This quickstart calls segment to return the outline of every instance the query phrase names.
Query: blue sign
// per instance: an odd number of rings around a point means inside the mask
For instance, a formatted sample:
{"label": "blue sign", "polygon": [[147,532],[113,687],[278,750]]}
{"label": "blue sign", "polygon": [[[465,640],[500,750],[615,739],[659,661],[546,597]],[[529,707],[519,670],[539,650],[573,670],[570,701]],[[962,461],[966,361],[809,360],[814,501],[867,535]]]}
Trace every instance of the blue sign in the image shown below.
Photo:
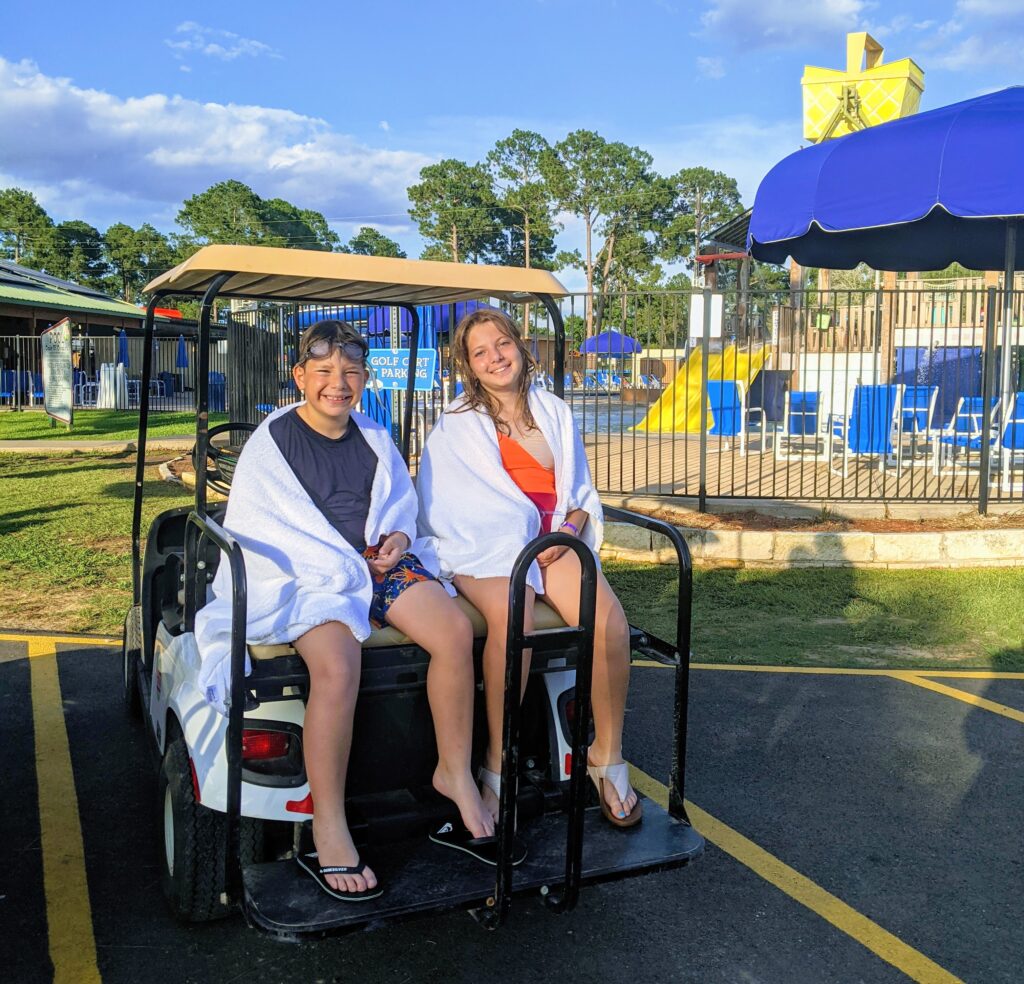
{"label": "blue sign", "polygon": [[[406,348],[374,348],[369,351],[367,362],[381,388],[387,390],[403,390],[407,389],[410,355],[410,350]],[[436,372],[437,353],[435,348],[418,350],[414,390],[428,391],[433,389]]]}

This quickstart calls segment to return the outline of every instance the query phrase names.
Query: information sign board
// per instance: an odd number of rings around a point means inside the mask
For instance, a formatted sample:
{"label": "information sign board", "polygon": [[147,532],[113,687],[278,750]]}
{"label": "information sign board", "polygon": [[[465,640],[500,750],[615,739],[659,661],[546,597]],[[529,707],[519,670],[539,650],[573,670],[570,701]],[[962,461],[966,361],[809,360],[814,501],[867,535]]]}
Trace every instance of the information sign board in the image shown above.
{"label": "information sign board", "polygon": [[41,333],[42,376],[45,412],[52,418],[71,426],[73,410],[73,376],[71,334],[71,321],[65,318]]}

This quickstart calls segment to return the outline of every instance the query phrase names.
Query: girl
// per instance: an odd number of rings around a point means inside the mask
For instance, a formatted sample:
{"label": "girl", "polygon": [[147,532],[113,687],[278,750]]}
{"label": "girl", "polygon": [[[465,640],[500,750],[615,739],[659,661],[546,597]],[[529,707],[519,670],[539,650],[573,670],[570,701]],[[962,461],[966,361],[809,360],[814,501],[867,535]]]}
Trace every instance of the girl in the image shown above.
{"label": "girl", "polygon": [[[514,560],[524,546],[541,533],[556,530],[579,537],[596,553],[602,539],[603,517],[580,438],[566,403],[532,383],[533,360],[514,322],[499,310],[478,310],[461,319],[452,341],[456,365],[464,384],[464,394],[448,406],[426,442],[417,481],[422,529],[437,537],[442,571],[484,616],[489,627],[483,661],[489,742],[481,778],[485,806],[495,815],[498,803],[509,579]],[[622,757],[622,732],[629,672],[629,630],[622,608],[603,575],[598,574],[592,703],[596,738],[588,753],[588,771],[597,788],[604,817],[617,826],[628,827],[641,820],[641,809]],[[541,594],[568,624],[577,624],[581,570],[575,553],[556,546],[540,554],[528,577],[527,631],[531,631],[534,594]],[[524,653],[524,687],[530,656]]]}
{"label": "girl", "polygon": [[[439,760],[432,782],[438,791],[456,803],[469,834],[479,839],[493,835],[493,818],[481,801],[470,768],[473,687],[472,627],[431,572],[437,569],[429,542],[416,541],[416,497],[406,467],[386,430],[357,411],[367,379],[367,344],[351,325],[328,319],[305,331],[292,375],[304,402],[273,412],[252,435],[237,463],[224,525],[243,546],[249,591],[247,638],[252,643],[292,642],[309,669],[310,683],[303,730],[305,766],[314,803],[313,836],[316,852],[298,857],[299,864],[333,897],[350,901],[372,898],[383,892],[373,872],[358,856],[345,817],[345,781],[361,667],[361,643],[370,633],[372,624],[390,623],[431,653],[426,689],[434,717]],[[223,564],[214,585],[216,598],[196,615],[196,636],[204,659],[200,680],[209,701],[222,708],[226,689],[225,639],[230,641],[230,581]]]}

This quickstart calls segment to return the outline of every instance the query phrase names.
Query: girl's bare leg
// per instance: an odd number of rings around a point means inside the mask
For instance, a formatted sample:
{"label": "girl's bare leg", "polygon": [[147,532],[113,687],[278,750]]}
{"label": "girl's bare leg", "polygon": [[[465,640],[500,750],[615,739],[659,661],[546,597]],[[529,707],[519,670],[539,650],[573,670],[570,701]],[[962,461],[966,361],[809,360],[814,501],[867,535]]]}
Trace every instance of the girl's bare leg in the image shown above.
{"label": "girl's bare leg", "polygon": [[[345,817],[345,782],[351,745],[353,717],[361,672],[361,647],[348,628],[339,622],[329,622],[310,630],[293,643],[309,669],[310,685],[303,727],[304,762],[314,803],[313,836],[321,866],[353,866],[359,859]],[[362,875],[325,875],[327,882],[337,891],[359,892],[375,886],[378,880],[368,867]]]}
{"label": "girl's bare leg", "polygon": [[[488,732],[488,745],[484,767],[493,772],[500,774],[506,660],[506,638],[509,610],[508,601],[509,579],[500,577],[481,579],[458,575],[455,579],[456,588],[481,612],[487,622],[488,632],[483,655],[483,666]],[[525,629],[530,633],[534,626],[533,609],[535,592],[528,587],[525,610]],[[488,787],[482,793],[483,803],[492,816],[496,817],[498,810],[498,800]],[[531,650],[525,650],[523,656],[523,670],[520,697],[525,689],[530,667]]]}
{"label": "girl's bare leg", "polygon": [[435,728],[439,760],[433,779],[434,788],[455,803],[466,827],[475,837],[491,836],[494,832],[493,816],[484,806],[471,772],[474,678],[472,651],[473,639],[472,625],[439,583],[425,581],[411,585],[392,603],[387,616],[389,622],[430,653],[427,681],[427,691]]}
{"label": "girl's bare leg", "polygon": [[[590,765],[609,765],[623,762],[622,737],[630,668],[629,629],[622,607],[602,573],[598,570],[595,619],[594,654],[592,689],[592,707],[595,729],[595,740],[589,751]],[[542,570],[545,586],[545,600],[557,610],[567,624],[578,625],[581,570],[579,559],[573,551],[568,550],[553,563]],[[631,790],[625,801],[620,802],[611,783],[605,782],[604,787],[609,807],[617,815],[621,812],[628,815],[637,801],[635,792]]]}

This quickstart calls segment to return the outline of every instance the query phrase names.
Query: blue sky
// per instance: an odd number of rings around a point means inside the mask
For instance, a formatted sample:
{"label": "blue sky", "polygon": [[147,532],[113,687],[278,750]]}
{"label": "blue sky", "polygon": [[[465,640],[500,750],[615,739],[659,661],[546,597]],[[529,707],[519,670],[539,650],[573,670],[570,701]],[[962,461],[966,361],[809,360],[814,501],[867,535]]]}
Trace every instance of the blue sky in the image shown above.
{"label": "blue sky", "polygon": [[[805,64],[843,68],[847,30],[868,30],[886,46],[886,61],[912,56],[925,71],[924,110],[1023,81],[1018,67],[1024,42],[1023,0],[903,0],[891,4],[864,0],[586,0],[494,0],[489,4],[388,2],[276,3],[79,4],[54,0],[8,19],[0,38],[0,185],[31,189],[55,219],[83,218],[103,229],[113,221],[149,222],[169,232],[182,199],[228,177],[243,180],[265,197],[279,196],[323,212],[345,238],[362,223],[379,226],[415,255],[422,245],[407,217],[405,191],[423,165],[449,155],[474,162],[515,127],[535,129],[554,141],[580,126],[649,150],[663,174],[700,163],[735,175],[748,205],[762,176],[778,159],[801,145],[800,77]],[[574,247],[578,230],[570,219],[560,245]]]}

